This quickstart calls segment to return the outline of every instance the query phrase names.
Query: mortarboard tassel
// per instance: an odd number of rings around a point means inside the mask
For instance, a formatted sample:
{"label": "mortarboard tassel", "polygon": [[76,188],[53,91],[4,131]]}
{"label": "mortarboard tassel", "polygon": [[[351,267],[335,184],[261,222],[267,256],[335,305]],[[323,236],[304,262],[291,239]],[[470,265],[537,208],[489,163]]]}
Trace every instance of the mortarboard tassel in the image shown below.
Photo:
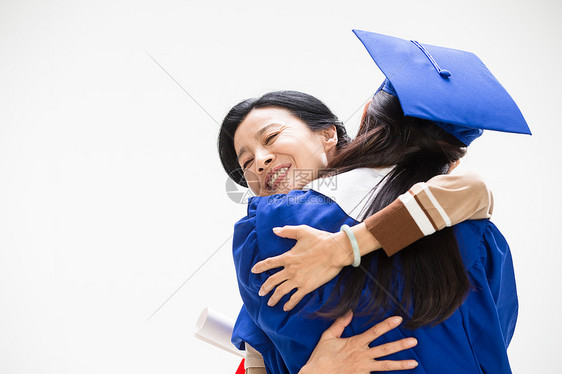
{"label": "mortarboard tassel", "polygon": [[441,69],[437,63],[431,55],[419,42],[412,40],[410,41],[419,48],[429,60],[441,77],[446,78],[450,78],[451,74],[448,70],[442,69]]}

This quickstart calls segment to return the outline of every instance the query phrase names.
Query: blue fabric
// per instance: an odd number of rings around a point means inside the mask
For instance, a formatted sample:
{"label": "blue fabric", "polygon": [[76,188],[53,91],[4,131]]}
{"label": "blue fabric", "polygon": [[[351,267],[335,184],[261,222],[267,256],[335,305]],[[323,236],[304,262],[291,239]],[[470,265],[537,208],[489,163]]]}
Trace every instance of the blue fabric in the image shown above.
{"label": "blue fabric", "polygon": [[454,136],[466,145],[470,145],[473,141],[482,135],[484,130],[455,125],[450,124],[436,121],[432,121],[437,125],[450,134]]}
{"label": "blue fabric", "polygon": [[[383,73],[392,84],[393,95],[398,97],[405,115],[448,124],[453,135],[458,134],[451,127],[460,126],[460,132],[466,132],[465,128],[488,130],[527,134],[531,132],[522,114],[511,96],[477,56],[470,52],[430,45],[361,30],[353,30]],[[461,140],[467,145],[480,135],[476,132]],[[448,74],[442,74],[445,69]]]}
{"label": "blue fabric", "polygon": [[[354,225],[358,223],[345,214],[337,204],[318,192],[311,191],[293,191],[286,195],[251,198],[248,207],[248,214],[236,224],[233,242],[233,253],[240,291],[244,304],[235,326],[232,339],[233,343],[241,349],[244,340],[263,354],[268,373],[296,373],[305,364],[322,334],[334,322],[311,315],[326,302],[338,277],[305,297],[291,312],[283,312],[282,307],[290,295],[285,296],[275,307],[266,306],[270,295],[259,297],[258,292],[263,282],[276,271],[254,274],[250,270],[254,264],[266,258],[287,252],[296,241],[277,237],[272,231],[273,227],[304,224],[327,231],[336,232],[342,224]],[[508,245],[496,227],[488,220],[464,222],[454,227],[460,250],[473,288],[464,304],[447,320],[436,326],[410,330],[400,327],[377,339],[376,345],[412,336],[419,340],[417,347],[388,356],[389,359],[415,359],[421,364],[415,369],[403,373],[510,373],[506,350],[513,334],[517,313],[517,300],[512,262]],[[368,317],[355,317],[342,336],[347,337],[361,333],[379,321],[368,323]],[[367,302],[367,289],[364,293]]]}
{"label": "blue fabric", "polygon": [[[450,134],[454,136],[466,145],[470,145],[472,142],[483,134],[483,130],[479,128],[474,128],[456,125],[451,124],[437,121],[431,121],[435,124]],[[389,80],[385,79],[383,83],[375,93],[381,90],[390,94],[396,97],[398,96],[394,88]]]}

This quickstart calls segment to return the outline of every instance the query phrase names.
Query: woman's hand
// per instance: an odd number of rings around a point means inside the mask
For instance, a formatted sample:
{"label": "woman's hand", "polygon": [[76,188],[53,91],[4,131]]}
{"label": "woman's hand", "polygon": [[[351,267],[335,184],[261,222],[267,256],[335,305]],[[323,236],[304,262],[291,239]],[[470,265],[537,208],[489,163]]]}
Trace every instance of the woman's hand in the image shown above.
{"label": "woman's hand", "polygon": [[341,334],[352,319],[352,313],[350,312],[345,316],[337,319],[331,327],[325,331],[307,363],[298,374],[314,374],[349,373],[368,374],[374,371],[408,370],[417,367],[418,363],[414,360],[393,361],[389,360],[376,360],[379,358],[414,347],[417,343],[416,338],[407,338],[397,341],[370,348],[369,344],[380,336],[397,327],[402,321],[402,317],[390,317],[361,334],[348,338],[341,338]]}
{"label": "woman's hand", "polygon": [[298,289],[284,306],[285,312],[293,309],[304,296],[334,278],[344,266],[349,265],[353,262],[353,252],[348,238],[341,232],[335,234],[315,229],[305,225],[298,226],[287,226],[272,229],[275,234],[284,238],[296,239],[297,243],[291,250],[281,255],[266,259],[256,264],[252,269],[252,273],[259,273],[276,268],[283,267],[283,269],[267,279],[260,288],[259,296],[266,295],[276,287],[275,291],[268,301],[269,306],[275,306],[282,297],[296,288]]}

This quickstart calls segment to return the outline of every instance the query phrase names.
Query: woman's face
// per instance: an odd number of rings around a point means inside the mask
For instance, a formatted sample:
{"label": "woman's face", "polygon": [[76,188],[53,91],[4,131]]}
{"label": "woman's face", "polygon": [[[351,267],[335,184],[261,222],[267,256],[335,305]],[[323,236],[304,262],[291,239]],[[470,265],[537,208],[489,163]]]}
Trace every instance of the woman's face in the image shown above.
{"label": "woman's face", "polygon": [[295,189],[300,189],[310,182],[318,177],[318,170],[326,167],[336,151],[337,135],[334,125],[324,130],[311,131],[305,123],[286,109],[275,107],[262,108],[253,109],[239,125],[234,136],[234,145],[240,167],[244,170],[244,175],[249,187],[256,195],[265,196],[280,193],[285,193]]}

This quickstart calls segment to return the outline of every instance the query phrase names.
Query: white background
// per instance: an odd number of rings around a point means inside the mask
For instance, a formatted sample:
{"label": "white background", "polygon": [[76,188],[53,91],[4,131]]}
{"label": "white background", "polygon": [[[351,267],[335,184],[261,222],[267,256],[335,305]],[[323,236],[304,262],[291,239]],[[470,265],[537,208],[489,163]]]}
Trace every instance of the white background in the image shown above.
{"label": "white background", "polygon": [[[232,265],[229,240],[234,222],[245,214],[245,206],[232,202],[225,193],[226,178],[216,152],[218,124],[231,106],[245,98],[278,89],[297,89],[320,97],[342,118],[354,135],[359,116],[356,111],[381,83],[383,77],[350,29],[355,28],[476,52],[517,101],[533,132],[533,136],[487,133],[472,145],[462,167],[483,174],[495,196],[494,220],[511,244],[517,276],[520,305],[519,321],[509,352],[514,373],[535,373],[560,371],[561,260],[560,171],[562,56],[562,5],[558,0],[396,1],[314,1],[252,2],[156,0],[29,1],[1,0],[0,9],[0,373],[190,373],[194,372],[233,373],[240,360],[192,337],[198,313],[207,306],[235,318],[241,304]],[[150,315],[218,249],[215,255],[149,320]],[[150,56],[160,63],[190,95],[183,91]]]}

